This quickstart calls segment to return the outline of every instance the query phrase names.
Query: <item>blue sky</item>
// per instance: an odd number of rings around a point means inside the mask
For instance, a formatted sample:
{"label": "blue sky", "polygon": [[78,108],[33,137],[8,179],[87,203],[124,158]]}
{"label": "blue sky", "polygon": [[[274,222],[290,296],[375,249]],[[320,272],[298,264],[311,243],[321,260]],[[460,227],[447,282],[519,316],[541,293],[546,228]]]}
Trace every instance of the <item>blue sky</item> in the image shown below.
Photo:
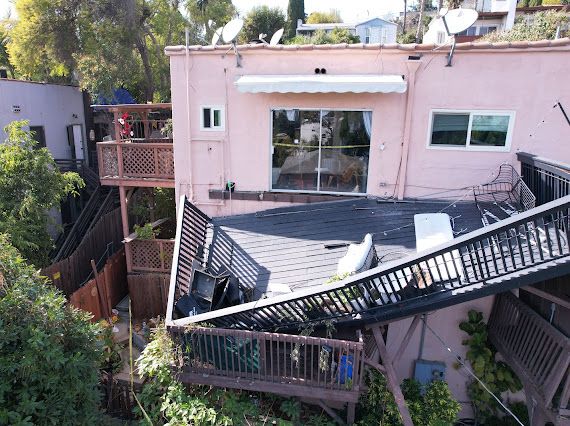
{"label": "blue sky", "polygon": [[[326,11],[332,8],[339,10],[344,21],[347,22],[354,22],[372,17],[388,15],[392,13],[396,14],[403,9],[403,0],[305,0],[305,9],[307,13],[317,10],[322,11]],[[252,7],[261,5],[278,6],[286,11],[288,0],[232,0],[242,15],[246,14]],[[12,0],[0,0],[0,18],[4,17],[11,8]]]}

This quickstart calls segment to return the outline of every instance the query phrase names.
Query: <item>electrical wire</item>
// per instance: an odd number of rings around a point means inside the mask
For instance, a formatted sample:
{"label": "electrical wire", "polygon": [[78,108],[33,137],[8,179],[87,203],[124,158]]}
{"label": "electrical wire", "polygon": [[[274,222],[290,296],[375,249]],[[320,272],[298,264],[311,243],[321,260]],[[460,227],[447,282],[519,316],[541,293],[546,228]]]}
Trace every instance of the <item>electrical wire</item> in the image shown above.
{"label": "electrical wire", "polygon": [[505,411],[508,414],[514,418],[519,425],[525,426],[513,412],[492,392],[482,380],[478,378],[464,362],[460,355],[453,351],[443,340],[428,324],[424,317],[422,320],[427,328],[436,338],[449,353],[451,353],[467,372],[471,376],[490,394]]}

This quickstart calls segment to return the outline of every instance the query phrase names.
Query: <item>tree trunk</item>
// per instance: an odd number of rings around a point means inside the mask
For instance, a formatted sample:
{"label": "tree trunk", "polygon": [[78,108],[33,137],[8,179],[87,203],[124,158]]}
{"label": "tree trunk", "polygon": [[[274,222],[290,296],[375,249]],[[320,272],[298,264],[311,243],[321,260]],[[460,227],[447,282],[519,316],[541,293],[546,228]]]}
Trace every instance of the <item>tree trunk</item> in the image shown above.
{"label": "tree trunk", "polygon": [[404,15],[403,20],[402,33],[405,34],[406,30],[407,11],[407,0],[404,0]]}
{"label": "tree trunk", "polygon": [[420,43],[420,32],[422,31],[423,25],[423,15],[425,3],[425,0],[421,0],[420,3],[420,7],[418,19],[418,23],[416,33],[416,42]]}
{"label": "tree trunk", "polygon": [[145,101],[153,102],[154,89],[153,74],[148,54],[148,50],[146,44],[144,40],[144,35],[141,35],[136,38],[136,47],[140,55],[144,70],[145,80],[145,85],[144,89]]}

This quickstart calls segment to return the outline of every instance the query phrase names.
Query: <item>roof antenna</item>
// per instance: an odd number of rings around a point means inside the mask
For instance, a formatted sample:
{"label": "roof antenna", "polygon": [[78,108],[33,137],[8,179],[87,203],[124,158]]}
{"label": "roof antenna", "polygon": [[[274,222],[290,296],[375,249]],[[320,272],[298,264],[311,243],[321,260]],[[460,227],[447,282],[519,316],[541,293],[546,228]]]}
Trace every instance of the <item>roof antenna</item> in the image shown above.
{"label": "roof antenna", "polygon": [[241,68],[241,56],[238,50],[236,40],[237,36],[243,27],[244,23],[242,19],[237,18],[230,21],[224,26],[221,34],[224,42],[227,43],[231,43],[231,46],[226,53],[226,54],[233,50],[235,54],[236,58],[236,66]]}
{"label": "roof antenna", "polygon": [[453,36],[452,46],[448,56],[447,67],[452,67],[452,60],[456,45],[456,35],[466,30],[474,24],[478,17],[478,12],[473,9],[465,9],[461,8],[449,10],[446,8],[441,8],[437,16],[441,18],[448,36]]}

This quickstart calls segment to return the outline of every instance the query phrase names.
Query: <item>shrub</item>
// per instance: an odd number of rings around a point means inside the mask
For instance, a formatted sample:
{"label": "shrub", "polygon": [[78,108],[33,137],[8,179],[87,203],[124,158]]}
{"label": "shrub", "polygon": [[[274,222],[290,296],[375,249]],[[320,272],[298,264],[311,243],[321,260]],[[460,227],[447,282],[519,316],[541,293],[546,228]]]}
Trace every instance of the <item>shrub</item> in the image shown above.
{"label": "shrub", "polygon": [[[480,40],[493,42],[508,41],[533,41],[547,39],[553,39],[556,35],[558,27],[569,21],[568,18],[563,12],[549,11],[544,12],[538,12],[528,18],[530,22],[527,22],[525,17],[518,18],[514,26],[509,31],[501,31],[491,32]],[[531,0],[529,6],[533,5]]]}
{"label": "shrub", "polygon": [[37,274],[33,268],[24,263],[18,252],[9,244],[6,236],[0,235],[0,297],[0,424],[77,424],[79,418],[85,424],[94,424],[100,396],[98,389],[98,369],[101,352],[97,337],[98,326],[90,323],[88,314],[66,304],[64,296]]}

